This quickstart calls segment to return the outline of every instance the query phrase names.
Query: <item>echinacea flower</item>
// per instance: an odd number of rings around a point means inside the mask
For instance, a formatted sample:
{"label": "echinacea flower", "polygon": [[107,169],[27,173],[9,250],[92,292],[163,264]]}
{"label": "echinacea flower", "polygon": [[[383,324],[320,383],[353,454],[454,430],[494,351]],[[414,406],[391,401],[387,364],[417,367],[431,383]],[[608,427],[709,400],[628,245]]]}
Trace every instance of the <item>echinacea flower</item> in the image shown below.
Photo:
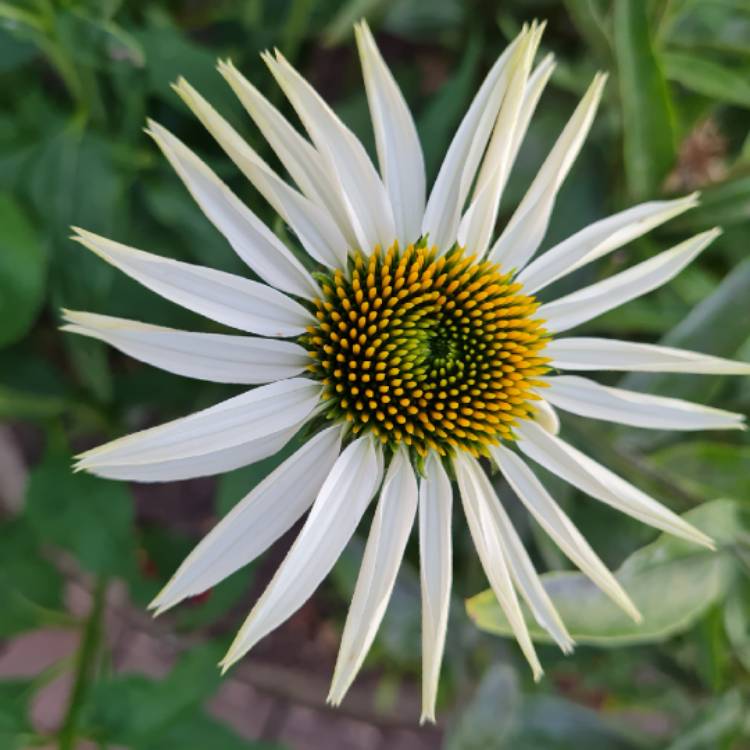
{"label": "echinacea flower", "polygon": [[157,294],[212,320],[255,336],[187,332],[89,313],[66,311],[67,330],[102,340],[137,359],[180,375],[224,383],[262,385],[198,413],[111,442],[80,455],[77,467],[107,478],[140,481],[180,480],[228,471],[273,455],[301,430],[305,443],[248,494],[195,548],[151,605],[158,613],[208,589],[261,554],[309,510],[305,523],[282,564],[247,618],[222,663],[226,669],[304,604],[332,568],[376,494],[378,499],[342,640],[328,700],[340,703],[361,665],[383,617],[417,514],[422,587],[423,719],[432,720],[445,638],[451,585],[452,479],[458,486],[468,526],[488,580],[537,679],[542,670],[524,620],[520,599],[566,653],[574,645],[485,471],[483,457],[495,465],[536,520],[574,563],[635,620],[640,616],[627,594],[534,474],[529,459],[587,494],[652,526],[709,547],[711,540],[663,505],[559,438],[557,410],[642,428],[689,430],[742,428],[742,416],[697,404],[605,386],[567,371],[636,371],[749,374],[749,365],[667,347],[588,337],[567,337],[564,332],[670,281],[720,233],[710,230],[599,282],[543,304],[535,296],[552,283],[696,205],[698,196],[644,203],[594,223],[534,258],[546,232],[557,193],[587,136],[606,78],[597,74],[511,218],[495,238],[499,204],[514,160],[554,64],[551,55],[533,65],[543,26],[526,26],[488,73],[452,141],[427,200],[422,152],[412,117],[364,22],[355,30],[377,146],[379,172],[356,137],[279,52],[262,56],[308,132],[303,136],[227,61],[218,67],[292,179],[281,178],[184,79],[174,89],[292,231],[304,252],[291,250],[189,149],[161,125],[150,121],[148,130],[201,208],[260,281],[149,254],[78,229],[75,239]]}

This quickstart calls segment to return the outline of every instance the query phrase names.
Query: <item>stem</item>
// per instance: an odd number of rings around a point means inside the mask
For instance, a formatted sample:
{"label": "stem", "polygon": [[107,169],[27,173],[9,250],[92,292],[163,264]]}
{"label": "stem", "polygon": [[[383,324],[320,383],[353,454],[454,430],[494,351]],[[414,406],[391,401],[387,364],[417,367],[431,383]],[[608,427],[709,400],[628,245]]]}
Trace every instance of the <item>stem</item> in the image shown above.
{"label": "stem", "polygon": [[75,681],[71,692],[69,704],[63,724],[58,736],[58,750],[75,750],[80,716],[88,691],[95,668],[101,639],[102,623],[102,618],[106,596],[107,582],[106,577],[102,576],[97,580],[93,595],[92,608],[84,627],[76,665]]}

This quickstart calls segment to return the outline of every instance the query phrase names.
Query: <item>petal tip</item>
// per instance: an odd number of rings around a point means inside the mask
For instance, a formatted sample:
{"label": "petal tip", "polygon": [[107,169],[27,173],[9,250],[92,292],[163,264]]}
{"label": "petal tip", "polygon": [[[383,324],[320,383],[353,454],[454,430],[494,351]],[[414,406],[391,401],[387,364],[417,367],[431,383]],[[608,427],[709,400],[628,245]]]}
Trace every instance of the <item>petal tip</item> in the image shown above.
{"label": "petal tip", "polygon": [[423,710],[420,717],[419,722],[420,726],[424,726],[426,724],[436,724],[436,719],[434,709],[430,710]]}
{"label": "petal tip", "polygon": [[340,706],[344,699],[348,688],[348,686],[342,682],[335,669],[332,683],[325,701],[327,705],[336,708]]}
{"label": "petal tip", "polygon": [[221,676],[224,676],[235,663],[241,658],[241,654],[237,654],[233,644],[222,659],[217,664],[220,670]]}

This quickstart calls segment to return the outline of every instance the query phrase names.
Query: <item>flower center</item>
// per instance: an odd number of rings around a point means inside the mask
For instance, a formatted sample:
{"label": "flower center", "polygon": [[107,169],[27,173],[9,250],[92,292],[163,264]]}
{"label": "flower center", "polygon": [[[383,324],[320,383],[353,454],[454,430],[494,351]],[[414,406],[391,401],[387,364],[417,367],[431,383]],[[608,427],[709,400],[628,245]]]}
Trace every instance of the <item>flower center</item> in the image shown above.
{"label": "flower center", "polygon": [[420,244],[400,252],[396,243],[384,253],[378,248],[368,257],[357,251],[351,258],[347,270],[319,276],[323,297],[314,301],[318,321],[301,340],[314,360],[309,369],[323,384],[328,418],[351,421],[354,434],[368,430],[393,447],[402,441],[423,457],[430,448],[444,456],[459,448],[477,455],[486,454],[486,445],[513,438],[512,429],[517,420],[530,417],[535,410],[531,402],[539,398],[532,389],[544,385],[537,378],[547,372],[548,359],[539,355],[548,338],[542,320],[532,317],[539,304],[493,262],[479,262],[458,247],[439,257],[436,249]]}

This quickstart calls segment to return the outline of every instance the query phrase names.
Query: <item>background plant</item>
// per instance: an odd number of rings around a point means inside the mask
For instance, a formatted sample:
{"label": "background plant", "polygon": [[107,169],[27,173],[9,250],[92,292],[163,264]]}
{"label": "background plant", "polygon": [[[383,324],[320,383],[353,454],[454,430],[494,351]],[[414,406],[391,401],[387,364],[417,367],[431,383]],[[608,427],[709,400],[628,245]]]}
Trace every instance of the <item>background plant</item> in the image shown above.
{"label": "background plant", "polygon": [[[726,233],[670,286],[590,323],[587,332],[665,343],[750,361],[750,259],[746,258],[750,212],[750,4],[745,0],[504,0],[349,0],[256,0],[201,3],[184,0],[5,0],[0,3],[0,411],[8,450],[20,450],[30,471],[21,503],[14,504],[6,481],[0,534],[0,639],[45,627],[71,628],[81,635],[77,654],[31,679],[0,682],[0,747],[21,748],[52,742],[71,749],[82,739],[138,749],[260,747],[237,736],[202,709],[218,688],[215,658],[269,573],[260,561],[158,626],[179,659],[161,681],[117,672],[105,616],[113,589],[124,584],[136,610],[148,601],[207,525],[225,512],[277,463],[275,458],[211,482],[186,482],[173,489],[132,487],[69,473],[70,453],[105,438],[194,410],[231,394],[227,387],[190,381],[129,361],[92,340],[58,334],[60,307],[85,309],[198,330],[205,322],[149,293],[66,239],[73,224],[155,252],[240,273],[247,271],[200,213],[142,130],[148,113],[190,144],[284,238],[284,230],[168,87],[183,74],[235,123],[264,158],[273,158],[214,69],[216,57],[230,57],[276,104],[285,106],[257,54],[275,44],[316,83],[344,119],[372,146],[366,103],[351,37],[352,22],[367,15],[415,113],[431,176],[480,78],[509,38],[532,16],[549,19],[542,51],[555,51],[559,64],[528,135],[504,201],[504,221],[597,68],[613,73],[594,130],[562,192],[545,246],[634,201],[702,189],[702,206],[599,264],[577,271],[578,277],[600,277],[689,235],[720,223]],[[450,748],[742,748],[749,742],[750,598],[749,441],[741,435],[713,434],[695,439],[570,420],[566,435],[590,454],[718,533],[721,550],[716,558],[658,539],[646,529],[549,480],[558,498],[607,563],[636,579],[648,621],[660,626],[624,633],[595,602],[582,606],[573,581],[561,589],[583,646],[569,660],[544,647],[548,677],[533,687],[512,645],[476,628],[502,634],[504,626],[484,594],[463,603],[486,586],[465,535],[456,536],[455,598],[441,697],[446,733],[414,734]],[[418,575],[412,550],[369,663],[365,709],[347,710],[380,729],[400,720],[398,696],[414,694],[419,667]],[[316,670],[328,671],[363,545],[357,539],[307,612],[313,630],[294,630],[259,651],[272,669],[288,639],[333,631],[332,644],[317,654]],[[748,413],[750,382],[702,376],[634,375],[608,380]],[[32,726],[28,707],[45,684],[67,670],[74,676],[64,719],[52,738]],[[540,566],[563,571],[567,563],[520,513],[516,519]],[[71,615],[63,597],[73,584],[91,593],[89,613]],[[275,694],[283,707],[310,698],[282,686]],[[281,730],[273,722],[263,732],[273,740]]]}

